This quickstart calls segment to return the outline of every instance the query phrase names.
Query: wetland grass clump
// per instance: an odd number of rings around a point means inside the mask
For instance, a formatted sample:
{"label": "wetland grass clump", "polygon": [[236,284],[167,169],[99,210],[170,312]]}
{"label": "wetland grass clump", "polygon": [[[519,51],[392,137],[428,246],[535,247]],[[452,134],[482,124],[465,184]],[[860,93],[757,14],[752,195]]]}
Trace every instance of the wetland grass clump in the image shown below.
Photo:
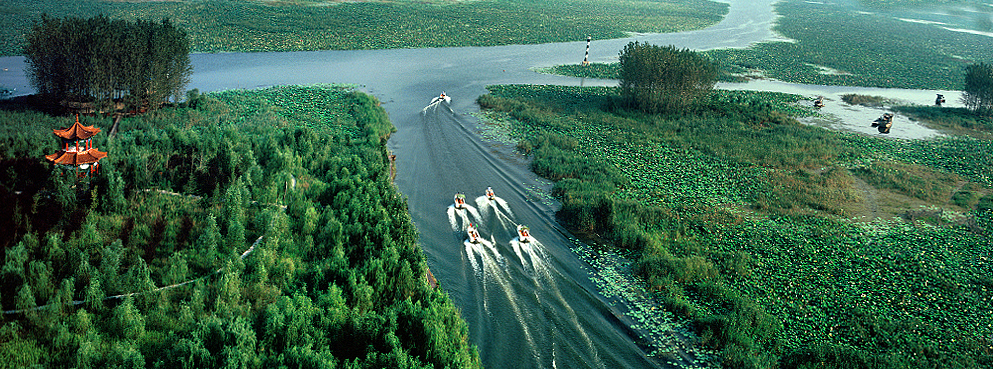
{"label": "wetland grass clump", "polygon": [[[723,366],[739,368],[794,367],[973,367],[993,352],[993,320],[987,312],[993,293],[993,263],[983,256],[992,253],[993,204],[992,159],[976,152],[989,152],[990,139],[952,138],[927,141],[884,140],[801,125],[789,118],[794,105],[774,103],[756,96],[717,97],[683,113],[654,115],[623,110],[602,88],[549,88],[538,86],[490,86],[491,94],[480,99],[486,109],[504,108],[520,137],[540,137],[552,129],[556,138],[525,140],[536,162],[546,153],[558,158],[542,165],[542,175],[557,179],[554,195],[563,201],[559,215],[575,232],[592,234],[632,253],[636,270],[666,309],[689,320],[706,346],[717,353]],[[963,211],[941,211],[908,220],[898,218],[859,220],[855,211],[883,191],[903,192],[934,209],[953,203]],[[958,216],[961,221],[930,220],[950,215]],[[799,97],[780,96],[783,102]]]}
{"label": "wetland grass clump", "polygon": [[878,96],[874,96],[855,94],[845,94],[841,96],[842,101],[850,105],[859,105],[871,107],[881,107],[885,104],[889,103],[888,99]]}
{"label": "wetland grass clump", "polygon": [[974,136],[978,138],[988,138],[993,137],[993,116],[982,114],[978,114],[970,110],[963,108],[953,108],[930,106],[894,106],[892,110],[905,114],[925,123],[928,126],[935,129],[951,131],[956,134],[961,134]]}

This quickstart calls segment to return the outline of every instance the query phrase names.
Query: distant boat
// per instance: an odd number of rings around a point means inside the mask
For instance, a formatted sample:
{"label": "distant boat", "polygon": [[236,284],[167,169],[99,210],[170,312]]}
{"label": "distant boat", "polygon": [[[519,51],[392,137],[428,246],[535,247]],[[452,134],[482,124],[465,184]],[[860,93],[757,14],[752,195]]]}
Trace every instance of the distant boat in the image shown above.
{"label": "distant boat", "polygon": [[456,193],[454,197],[454,207],[457,209],[464,209],[465,207],[465,195],[461,193]]}
{"label": "distant boat", "polygon": [[489,200],[494,200],[495,198],[495,194],[491,187],[487,187],[485,194]]}
{"label": "distant boat", "polygon": [[451,97],[445,94],[447,93],[443,92],[439,96],[434,98],[431,102],[431,104],[433,104],[442,101],[449,103],[451,102]]}

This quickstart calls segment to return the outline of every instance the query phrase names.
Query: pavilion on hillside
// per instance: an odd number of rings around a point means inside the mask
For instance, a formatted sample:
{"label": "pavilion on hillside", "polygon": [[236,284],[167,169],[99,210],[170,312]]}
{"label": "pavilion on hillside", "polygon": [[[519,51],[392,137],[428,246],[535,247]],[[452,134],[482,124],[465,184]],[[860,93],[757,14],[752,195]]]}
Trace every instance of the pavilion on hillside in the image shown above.
{"label": "pavilion on hillside", "polygon": [[[60,138],[62,142],[61,149],[54,154],[46,155],[46,159],[52,162],[56,165],[71,166],[75,169],[87,171],[92,174],[98,172],[99,162],[102,158],[107,157],[107,152],[102,152],[93,147],[92,141],[92,137],[101,131],[101,129],[93,126],[85,126],[80,123],[77,114],[75,123],[71,127],[63,129],[54,129],[53,133]],[[81,172],[79,176],[85,176],[87,172]]]}

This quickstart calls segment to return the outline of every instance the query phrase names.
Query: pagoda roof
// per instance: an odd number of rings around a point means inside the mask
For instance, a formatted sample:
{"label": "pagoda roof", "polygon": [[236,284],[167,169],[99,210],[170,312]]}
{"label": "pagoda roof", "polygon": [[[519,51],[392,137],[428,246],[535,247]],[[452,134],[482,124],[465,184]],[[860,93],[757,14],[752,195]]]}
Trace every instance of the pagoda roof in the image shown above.
{"label": "pagoda roof", "polygon": [[89,149],[89,150],[78,152],[69,152],[60,150],[60,151],[46,156],[47,159],[55,164],[68,165],[78,165],[94,163],[107,156],[107,152],[102,152],[96,149]]}
{"label": "pagoda roof", "polygon": [[52,133],[66,140],[79,139],[88,139],[100,132],[101,132],[101,129],[93,126],[85,126],[80,123],[78,115],[77,114],[75,123],[71,127],[62,129],[54,129]]}

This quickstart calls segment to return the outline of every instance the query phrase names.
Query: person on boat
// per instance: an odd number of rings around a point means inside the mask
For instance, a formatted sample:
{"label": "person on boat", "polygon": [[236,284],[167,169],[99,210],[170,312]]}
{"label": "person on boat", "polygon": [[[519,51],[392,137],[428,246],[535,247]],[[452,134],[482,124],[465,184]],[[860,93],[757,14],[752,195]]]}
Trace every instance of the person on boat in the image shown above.
{"label": "person on boat", "polygon": [[485,194],[488,198],[488,199],[492,200],[495,198],[495,194],[491,187],[487,187]]}
{"label": "person on boat", "polygon": [[935,100],[935,105],[939,107],[941,107],[945,100],[942,94],[937,94],[937,96]]}
{"label": "person on boat", "polygon": [[475,226],[471,223],[469,223],[466,230],[468,238],[469,243],[478,243],[479,241],[479,234]]}
{"label": "person on boat", "polygon": [[887,122],[892,122],[893,113],[884,113],[883,115],[872,122],[871,127],[877,127],[883,125]]}
{"label": "person on boat", "polygon": [[433,98],[431,102],[432,104],[440,102],[450,102],[452,97],[448,96],[445,92],[443,92],[437,97]]}
{"label": "person on boat", "polygon": [[824,101],[823,103],[824,98],[823,96],[819,96],[814,102],[814,107],[819,108],[824,107]]}
{"label": "person on boat", "polygon": [[465,198],[464,194],[460,193],[456,193],[454,197],[454,204],[455,208],[460,209],[464,208],[465,204]]}
{"label": "person on boat", "polygon": [[878,118],[873,124],[874,128],[875,126],[879,132],[885,134],[889,134],[892,126],[893,120],[893,113],[885,113],[882,117]]}
{"label": "person on boat", "polygon": [[519,241],[522,242],[528,242],[530,241],[530,237],[529,228],[523,225],[519,225],[518,224],[517,229],[519,236]]}

